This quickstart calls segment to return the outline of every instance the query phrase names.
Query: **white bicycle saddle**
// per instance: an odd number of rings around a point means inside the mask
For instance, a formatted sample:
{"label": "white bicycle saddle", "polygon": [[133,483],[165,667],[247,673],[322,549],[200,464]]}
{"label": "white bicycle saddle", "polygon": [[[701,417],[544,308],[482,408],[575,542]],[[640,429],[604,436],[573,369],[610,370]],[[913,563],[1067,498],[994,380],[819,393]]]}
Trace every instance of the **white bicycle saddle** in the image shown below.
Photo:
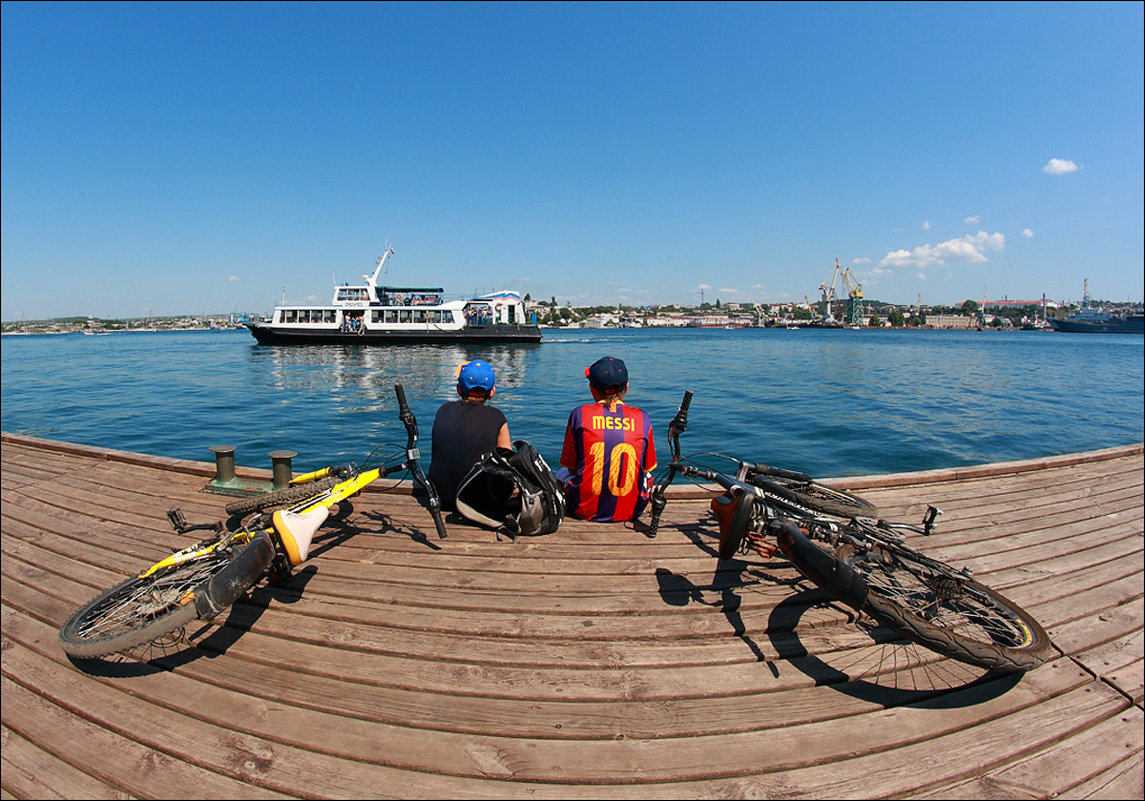
{"label": "white bicycle saddle", "polygon": [[297,513],[286,510],[274,511],[272,518],[274,527],[282,541],[291,565],[298,566],[307,559],[312,539],[319,527],[325,522],[329,515],[329,507],[321,506],[312,511],[304,513]]}

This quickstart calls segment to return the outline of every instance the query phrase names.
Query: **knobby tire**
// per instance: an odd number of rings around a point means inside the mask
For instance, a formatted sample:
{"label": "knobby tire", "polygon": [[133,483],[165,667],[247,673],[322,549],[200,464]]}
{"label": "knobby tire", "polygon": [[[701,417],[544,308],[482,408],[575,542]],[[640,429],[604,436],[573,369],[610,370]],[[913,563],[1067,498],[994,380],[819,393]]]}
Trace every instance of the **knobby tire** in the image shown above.
{"label": "knobby tire", "polygon": [[769,478],[756,475],[751,482],[761,489],[779,499],[814,512],[849,519],[857,516],[877,518],[878,510],[876,506],[860,496],[844,491],[825,486],[814,481],[790,482],[774,477]]}
{"label": "knobby tire", "polygon": [[[230,593],[237,596],[250,587],[252,573],[260,574],[268,565],[274,551],[257,537],[247,543],[225,551],[215,551],[192,560],[159,571],[144,578],[135,575],[95,597],[72,614],[60,629],[59,639],[62,651],[75,658],[97,658],[137,648],[179,630],[194,621],[199,615],[193,596],[203,591],[208,581],[221,586],[230,585]],[[262,548],[264,553],[251,552],[257,559],[255,563],[239,558],[252,548]]]}
{"label": "knobby tire", "polygon": [[322,493],[336,486],[342,479],[335,476],[330,476],[316,481],[289,487],[262,495],[233,502],[225,506],[228,516],[244,515],[265,510],[277,506],[286,506],[295,504]]}

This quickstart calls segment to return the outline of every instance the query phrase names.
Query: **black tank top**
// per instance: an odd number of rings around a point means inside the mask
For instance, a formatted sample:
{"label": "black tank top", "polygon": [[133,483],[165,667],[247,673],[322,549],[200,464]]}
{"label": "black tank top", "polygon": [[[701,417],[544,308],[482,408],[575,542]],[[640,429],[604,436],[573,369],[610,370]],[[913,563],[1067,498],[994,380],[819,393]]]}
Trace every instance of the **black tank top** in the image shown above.
{"label": "black tank top", "polygon": [[429,477],[440,497],[444,509],[451,510],[455,508],[456,494],[461,481],[481,456],[495,449],[500,430],[507,422],[505,415],[497,408],[479,403],[464,402],[459,400],[444,404],[437,412],[432,431],[431,463]]}

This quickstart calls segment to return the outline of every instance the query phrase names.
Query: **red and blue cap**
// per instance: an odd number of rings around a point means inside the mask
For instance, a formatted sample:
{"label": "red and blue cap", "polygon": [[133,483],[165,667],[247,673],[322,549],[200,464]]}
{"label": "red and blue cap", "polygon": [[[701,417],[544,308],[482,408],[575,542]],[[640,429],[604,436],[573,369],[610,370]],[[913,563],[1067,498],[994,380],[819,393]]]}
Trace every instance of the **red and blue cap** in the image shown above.
{"label": "red and blue cap", "polygon": [[484,389],[486,396],[491,395],[495,385],[495,373],[493,367],[483,360],[476,359],[459,366],[457,374],[457,386],[463,395],[469,395],[473,390]]}
{"label": "red and blue cap", "polygon": [[585,375],[589,380],[591,386],[598,390],[602,391],[612,388],[622,388],[628,384],[628,373],[625,363],[620,359],[612,357],[603,357],[585,369]]}

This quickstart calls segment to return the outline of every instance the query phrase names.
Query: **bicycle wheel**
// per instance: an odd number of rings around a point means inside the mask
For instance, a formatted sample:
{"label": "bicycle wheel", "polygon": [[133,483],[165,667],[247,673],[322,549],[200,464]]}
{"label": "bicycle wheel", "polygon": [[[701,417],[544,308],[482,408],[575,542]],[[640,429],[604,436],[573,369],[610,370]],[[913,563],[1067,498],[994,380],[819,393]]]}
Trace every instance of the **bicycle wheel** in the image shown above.
{"label": "bicycle wheel", "polygon": [[780,500],[794,505],[799,509],[808,509],[814,512],[848,519],[858,516],[877,518],[878,510],[875,505],[861,497],[845,491],[828,487],[812,480],[802,481],[785,479],[779,476],[765,477],[759,474],[752,474],[751,483]]}
{"label": "bicycle wheel", "polygon": [[269,566],[274,555],[274,547],[268,535],[261,533],[239,548],[215,550],[189,561],[160,570],[143,578],[135,576],[98,595],[71,615],[61,628],[59,638],[62,650],[68,655],[79,658],[98,658],[144,645],[184,627],[199,617],[212,617],[232,603],[256,581]]}
{"label": "bicycle wheel", "polygon": [[286,506],[302,501],[326,491],[337,485],[342,479],[335,476],[330,476],[316,481],[289,487],[262,495],[230,503],[225,508],[228,515],[244,515],[265,510],[277,506]]}
{"label": "bicycle wheel", "polygon": [[877,547],[859,552],[848,544],[835,548],[835,557],[857,573],[867,585],[868,591],[864,611],[893,630],[932,650],[959,661],[1007,673],[1027,671],[1040,665],[1050,654],[1050,641],[1042,626],[1028,613],[992,589],[945,566],[937,568],[911,556]]}

